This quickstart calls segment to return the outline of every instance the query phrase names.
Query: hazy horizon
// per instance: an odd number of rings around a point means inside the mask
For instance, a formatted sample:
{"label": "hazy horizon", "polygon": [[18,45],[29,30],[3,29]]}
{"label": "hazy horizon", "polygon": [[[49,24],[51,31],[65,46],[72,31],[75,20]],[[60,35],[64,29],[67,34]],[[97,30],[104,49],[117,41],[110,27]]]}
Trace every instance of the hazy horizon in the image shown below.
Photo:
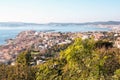
{"label": "hazy horizon", "polygon": [[90,22],[107,21],[120,21],[120,10],[119,12],[120,4],[120,0],[85,0],[50,0],[15,0],[0,0],[0,22],[20,22],[44,23],[81,23]]}
{"label": "hazy horizon", "polygon": [[83,22],[46,22],[42,23],[36,22],[29,22],[25,21],[27,22],[18,21],[20,22],[16,21],[3,21],[5,22],[0,21],[0,23],[27,23],[40,24],[45,24],[58,23],[71,23],[75,24],[73,23],[78,24],[76,23],[81,24],[88,23],[101,22],[120,22],[120,20],[109,21],[105,20],[107,21],[95,21]]}

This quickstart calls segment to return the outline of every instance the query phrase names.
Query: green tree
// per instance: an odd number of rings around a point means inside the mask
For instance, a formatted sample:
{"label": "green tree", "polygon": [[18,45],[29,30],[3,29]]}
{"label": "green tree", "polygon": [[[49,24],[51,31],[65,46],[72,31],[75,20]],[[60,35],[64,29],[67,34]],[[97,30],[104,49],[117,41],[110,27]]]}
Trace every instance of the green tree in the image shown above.
{"label": "green tree", "polygon": [[32,58],[30,52],[26,50],[27,51],[22,52],[18,55],[17,60],[16,59],[17,64],[25,65],[29,65]]}
{"label": "green tree", "polygon": [[[79,38],[77,38],[74,42],[73,44],[72,44],[66,49],[60,53],[60,58],[56,59],[51,61],[51,60],[42,65],[41,64],[38,72],[37,73],[37,77],[36,75],[37,80],[71,80],[114,80],[115,77],[113,76],[117,76],[117,78],[115,79],[119,80],[119,70],[117,69],[120,69],[120,50],[118,50],[114,48],[110,47],[111,48],[100,47],[96,47],[96,43],[93,39],[89,39],[83,40]],[[101,45],[106,45],[108,46],[110,44],[106,44],[110,42],[105,42],[105,44],[98,44],[98,46]],[[55,66],[56,66],[56,68],[52,67]],[[60,74],[60,75],[57,74],[61,73]]]}

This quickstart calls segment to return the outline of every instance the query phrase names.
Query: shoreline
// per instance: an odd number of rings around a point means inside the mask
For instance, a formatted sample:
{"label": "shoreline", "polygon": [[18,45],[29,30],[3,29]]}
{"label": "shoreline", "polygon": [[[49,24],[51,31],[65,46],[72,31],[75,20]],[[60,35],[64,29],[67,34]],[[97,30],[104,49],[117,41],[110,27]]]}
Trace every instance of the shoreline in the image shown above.
{"label": "shoreline", "polygon": [[[69,26],[71,27],[62,25],[60,26],[54,26],[52,23],[52,26],[32,26],[24,27],[26,26],[16,27],[9,27],[10,30],[5,30],[7,29],[4,27],[2,27],[6,29],[4,29],[2,30],[1,28],[0,33],[1,31],[0,35],[1,35],[4,37],[0,37],[2,38],[0,41],[3,42],[5,42],[2,40],[6,40],[6,38],[8,39],[16,37],[16,35],[20,33],[21,31],[32,30],[43,31],[41,32],[46,31],[61,32],[85,32],[92,31],[90,32],[95,31],[110,31],[110,29],[108,29],[109,27],[108,28],[106,27],[102,28],[104,27],[100,27],[97,25],[81,25],[83,26],[79,25],[71,25]],[[4,35],[6,36],[5,38]]]}
{"label": "shoreline", "polygon": [[[34,46],[34,49],[44,52],[43,54],[45,54],[45,52],[44,51],[51,48],[52,46],[62,44],[66,44],[71,43],[74,39],[80,37],[78,38],[86,39],[92,37],[96,38],[95,39],[95,40],[99,40],[107,37],[109,35],[106,33],[110,33],[114,34],[119,33],[120,29],[119,30],[119,25],[116,26],[112,25],[96,25],[95,27],[97,28],[99,29],[98,30],[82,31],[58,31],[54,29],[44,30],[40,31],[42,30],[28,30],[20,31],[20,33],[16,34],[17,35],[13,38],[10,38],[6,40],[5,44],[0,45],[0,62],[11,61],[15,61],[16,58],[19,53],[27,49],[31,48],[31,46]],[[101,29],[98,28],[103,28]],[[94,29],[94,25],[93,28]]]}
{"label": "shoreline", "polygon": [[43,54],[46,54],[46,50],[52,48],[52,46],[66,44],[70,44],[73,40],[77,38],[88,39],[91,37],[94,37],[95,40],[99,40],[107,37],[108,36],[107,33],[113,33],[114,35],[114,32],[108,31],[99,31],[89,32],[91,31],[87,32],[39,32],[34,30],[30,30],[28,31],[23,31],[18,34],[14,39],[8,39],[6,44],[1,46],[0,49],[0,62],[4,62],[3,63],[7,61],[15,61],[16,58],[18,54],[27,49],[30,49],[32,46],[35,51],[38,51]]}

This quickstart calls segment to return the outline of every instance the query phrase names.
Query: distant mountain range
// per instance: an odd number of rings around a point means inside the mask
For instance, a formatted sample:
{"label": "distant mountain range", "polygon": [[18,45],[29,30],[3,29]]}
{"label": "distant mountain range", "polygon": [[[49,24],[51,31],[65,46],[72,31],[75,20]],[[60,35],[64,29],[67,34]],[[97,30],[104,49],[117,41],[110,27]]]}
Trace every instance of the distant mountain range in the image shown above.
{"label": "distant mountain range", "polygon": [[87,24],[100,25],[120,25],[120,21],[109,21],[105,22],[93,22],[84,23],[82,24]]}
{"label": "distant mountain range", "polygon": [[18,22],[0,22],[0,26],[14,26],[12,27],[17,26],[26,26],[35,25],[39,25],[41,24],[34,23],[30,23]]}
{"label": "distant mountain range", "polygon": [[17,22],[0,22],[0,26],[14,26],[12,27],[17,26],[30,26],[39,25],[37,26],[42,25],[53,25],[57,26],[62,25],[62,26],[69,25],[120,25],[120,21],[108,21],[106,22],[94,22],[80,23],[51,23],[45,24],[31,23]]}
{"label": "distant mountain range", "polygon": [[120,25],[120,21],[111,21],[103,22],[99,21],[101,22],[92,22],[80,23],[49,23],[49,25],[61,24],[64,25]]}

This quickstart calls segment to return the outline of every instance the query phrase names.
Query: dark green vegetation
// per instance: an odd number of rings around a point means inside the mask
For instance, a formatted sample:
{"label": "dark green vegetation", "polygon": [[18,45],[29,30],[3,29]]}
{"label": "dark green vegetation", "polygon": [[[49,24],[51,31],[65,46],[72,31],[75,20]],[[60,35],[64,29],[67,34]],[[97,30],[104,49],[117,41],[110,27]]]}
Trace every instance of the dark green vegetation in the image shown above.
{"label": "dark green vegetation", "polygon": [[19,55],[16,62],[17,63],[15,66],[3,65],[0,66],[0,80],[120,80],[120,50],[112,47],[112,43],[111,42],[101,41],[96,42],[92,39],[88,39],[84,40],[84,41],[78,38],[78,39],[75,40],[73,44],[72,44],[64,50],[61,51],[59,57],[56,57],[52,58],[45,63],[37,66],[29,66],[29,62],[31,58],[31,56],[29,53],[29,51],[24,52]]}
{"label": "dark green vegetation", "polygon": [[15,66],[1,64],[0,67],[0,80],[36,80],[36,76],[35,78],[36,74],[37,70],[38,70],[37,66],[32,66],[34,67],[29,66],[29,62],[31,58],[31,57],[28,51],[24,51],[26,52],[22,52],[19,56],[18,54],[18,57],[16,61],[16,65],[13,65]]}

